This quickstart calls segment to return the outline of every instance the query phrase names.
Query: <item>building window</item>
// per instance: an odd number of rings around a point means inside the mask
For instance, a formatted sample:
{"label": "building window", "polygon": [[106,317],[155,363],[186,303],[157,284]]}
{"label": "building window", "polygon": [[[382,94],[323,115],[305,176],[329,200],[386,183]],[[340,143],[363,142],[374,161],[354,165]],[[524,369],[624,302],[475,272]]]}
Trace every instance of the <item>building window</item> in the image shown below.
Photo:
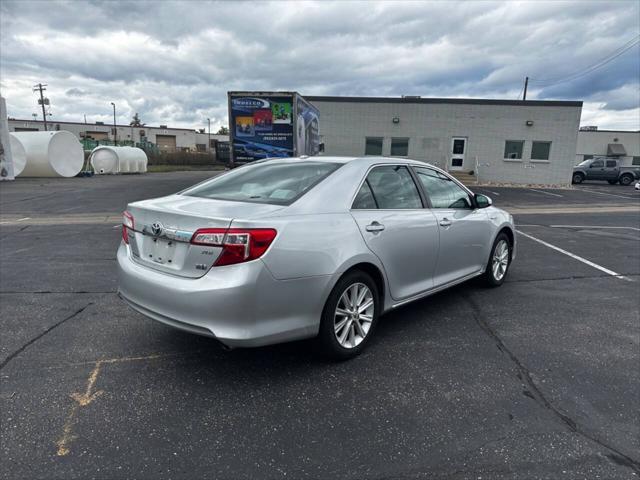
{"label": "building window", "polygon": [[551,146],[551,142],[532,141],[531,160],[549,160],[550,150]]}
{"label": "building window", "polygon": [[591,155],[583,155],[583,161],[592,159],[595,156]]}
{"label": "building window", "polygon": [[452,153],[455,155],[463,155],[464,153],[465,141],[464,139],[455,139],[453,140]]}
{"label": "building window", "polygon": [[505,143],[504,159],[522,159],[524,143],[524,141],[519,141],[507,140]]}
{"label": "building window", "polygon": [[199,152],[205,152],[206,150],[206,144],[196,144],[196,150]]}
{"label": "building window", "polygon": [[365,155],[375,155],[382,156],[383,137],[366,137],[365,150]]}
{"label": "building window", "polygon": [[640,165],[640,156],[633,156],[632,161],[632,165]]}
{"label": "building window", "polygon": [[390,156],[408,156],[409,138],[392,138],[391,143]]}

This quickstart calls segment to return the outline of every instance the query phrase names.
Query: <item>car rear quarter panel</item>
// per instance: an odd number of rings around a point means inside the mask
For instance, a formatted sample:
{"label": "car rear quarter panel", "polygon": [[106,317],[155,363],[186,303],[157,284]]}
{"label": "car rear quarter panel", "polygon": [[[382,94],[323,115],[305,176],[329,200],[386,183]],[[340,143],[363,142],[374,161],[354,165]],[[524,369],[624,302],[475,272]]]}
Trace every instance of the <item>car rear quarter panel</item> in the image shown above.
{"label": "car rear quarter panel", "polygon": [[273,217],[266,219],[259,224],[254,222],[233,221],[232,227],[256,227],[275,228],[278,233],[272,245],[262,258],[265,265],[276,279],[283,280],[314,276],[332,276],[340,272],[356,258],[371,259],[375,258],[366,246],[352,217],[348,213],[316,214]]}

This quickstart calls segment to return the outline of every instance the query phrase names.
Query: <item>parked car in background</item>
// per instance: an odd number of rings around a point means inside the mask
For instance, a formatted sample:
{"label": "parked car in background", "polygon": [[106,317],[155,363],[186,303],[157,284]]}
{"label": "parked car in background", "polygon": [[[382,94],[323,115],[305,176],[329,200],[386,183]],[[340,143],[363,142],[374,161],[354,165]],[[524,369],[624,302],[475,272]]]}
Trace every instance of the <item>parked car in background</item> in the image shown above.
{"label": "parked car in background", "polygon": [[416,160],[384,158],[305,157],[256,161],[173,195],[129,204],[123,218],[122,241],[118,251],[119,295],[134,309],[155,320],[189,332],[214,337],[228,347],[250,347],[314,337],[329,355],[346,359],[357,354],[366,346],[382,313],[481,275],[490,286],[502,285],[517,248],[513,216],[493,206],[490,198],[472,192],[440,169]]}
{"label": "parked car in background", "polygon": [[608,181],[611,185],[618,183],[625,186],[632,184],[634,180],[640,179],[640,167],[628,166],[622,166],[620,160],[616,158],[606,157],[595,157],[591,159],[585,160],[573,168],[572,183],[577,184],[581,183],[585,180],[597,180]]}

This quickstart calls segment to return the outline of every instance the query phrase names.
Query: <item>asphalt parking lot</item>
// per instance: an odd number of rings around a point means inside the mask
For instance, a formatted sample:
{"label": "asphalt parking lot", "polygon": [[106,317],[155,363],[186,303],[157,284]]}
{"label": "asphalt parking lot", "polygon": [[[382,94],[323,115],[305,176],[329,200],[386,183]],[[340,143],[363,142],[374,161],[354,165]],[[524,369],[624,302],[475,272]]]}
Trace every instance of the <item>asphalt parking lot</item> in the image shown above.
{"label": "asphalt parking lot", "polygon": [[350,362],[330,363],[313,354],[308,341],[257,349],[224,351],[215,341],[179,332],[146,319],[126,306],[115,295],[115,252],[120,239],[120,213],[129,201],[172,193],[210,176],[208,171],[65,179],[23,179],[0,185],[0,375],[2,478],[296,478],[605,478],[639,478],[640,469],[640,193],[629,187],[589,184],[566,190],[485,187],[477,189],[514,214],[519,231],[518,256],[503,287],[489,290],[472,281],[385,315],[368,351]]}

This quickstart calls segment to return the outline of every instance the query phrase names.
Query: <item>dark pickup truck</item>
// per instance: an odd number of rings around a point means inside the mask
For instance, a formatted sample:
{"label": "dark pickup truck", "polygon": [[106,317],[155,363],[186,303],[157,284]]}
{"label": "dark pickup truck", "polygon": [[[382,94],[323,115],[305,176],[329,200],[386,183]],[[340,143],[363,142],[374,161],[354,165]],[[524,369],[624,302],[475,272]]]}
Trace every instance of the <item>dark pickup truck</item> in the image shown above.
{"label": "dark pickup truck", "polygon": [[620,166],[621,161],[617,158],[603,157],[595,157],[589,160],[585,160],[573,168],[572,183],[577,184],[581,183],[585,180],[598,180],[607,181],[611,184],[615,184],[619,182],[622,185],[629,185],[635,180],[640,179],[640,167],[630,166]]}

